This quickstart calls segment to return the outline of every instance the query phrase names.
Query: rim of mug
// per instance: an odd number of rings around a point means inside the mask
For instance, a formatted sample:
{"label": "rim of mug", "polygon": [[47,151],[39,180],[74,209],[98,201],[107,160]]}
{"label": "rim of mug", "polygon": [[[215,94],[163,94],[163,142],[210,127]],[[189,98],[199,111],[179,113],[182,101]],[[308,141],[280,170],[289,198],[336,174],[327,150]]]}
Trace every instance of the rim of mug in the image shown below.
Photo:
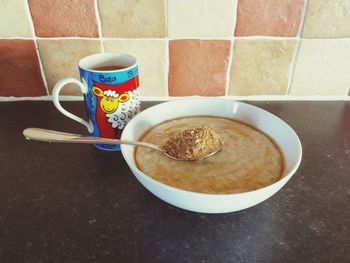
{"label": "rim of mug", "polygon": [[[137,60],[135,56],[125,53],[118,53],[109,52],[105,53],[98,53],[87,56],[79,60],[78,67],[84,70],[92,72],[97,72],[99,73],[104,72],[108,72],[108,73],[124,71],[129,70],[138,65]],[[108,60],[119,58],[117,57],[127,57],[132,60],[133,60],[133,63],[129,66],[125,68],[121,69],[111,70],[105,71],[107,70],[94,70],[89,67],[84,65],[88,62],[88,60],[94,59],[98,57],[105,57],[107,62]]]}

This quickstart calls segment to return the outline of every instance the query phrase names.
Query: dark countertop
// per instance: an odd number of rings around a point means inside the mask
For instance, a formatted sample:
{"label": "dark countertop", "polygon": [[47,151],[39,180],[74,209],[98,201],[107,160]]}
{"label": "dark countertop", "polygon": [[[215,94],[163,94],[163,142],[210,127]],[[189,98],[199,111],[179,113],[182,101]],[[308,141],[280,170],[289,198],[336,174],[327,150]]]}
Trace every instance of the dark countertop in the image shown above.
{"label": "dark countertop", "polygon": [[[85,134],[85,128],[60,114],[50,102],[0,102],[0,262],[206,262],[350,262],[350,102],[248,102],[268,110],[288,122],[300,137],[303,147],[303,159],[300,168],[288,183],[275,195],[259,205],[239,212],[214,215],[189,212],[169,205],[152,195],[135,179],[119,152],[104,152],[90,145],[52,144],[40,142],[26,141],[21,134],[23,129],[29,127],[39,127]],[[81,115],[84,111],[82,102],[64,102],[65,107]],[[152,103],[143,103],[145,108]]]}

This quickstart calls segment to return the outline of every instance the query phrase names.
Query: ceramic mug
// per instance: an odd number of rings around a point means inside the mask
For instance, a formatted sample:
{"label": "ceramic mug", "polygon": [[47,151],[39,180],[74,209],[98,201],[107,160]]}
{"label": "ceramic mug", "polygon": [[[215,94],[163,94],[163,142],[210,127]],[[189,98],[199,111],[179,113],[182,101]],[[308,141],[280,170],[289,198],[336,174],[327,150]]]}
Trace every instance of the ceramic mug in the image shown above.
{"label": "ceramic mug", "polygon": [[[139,88],[138,65],[136,57],[127,54],[109,53],[101,53],[88,56],[80,60],[78,65],[80,73],[81,82],[74,78],[69,78],[63,79],[57,82],[52,92],[54,104],[59,111],[66,116],[84,125],[92,136],[98,137],[119,139],[126,124],[140,111]],[[68,83],[72,83],[78,85],[83,93],[86,111],[89,120],[87,121],[65,110],[61,105],[59,99],[60,90]],[[101,149],[115,151],[120,149],[119,145],[96,144],[95,146]]]}

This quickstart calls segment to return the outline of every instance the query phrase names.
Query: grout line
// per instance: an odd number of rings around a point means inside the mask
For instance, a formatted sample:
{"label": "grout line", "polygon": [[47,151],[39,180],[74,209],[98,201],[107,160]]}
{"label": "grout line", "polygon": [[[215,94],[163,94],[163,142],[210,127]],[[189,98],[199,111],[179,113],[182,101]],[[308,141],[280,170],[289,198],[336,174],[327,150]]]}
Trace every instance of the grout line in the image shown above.
{"label": "grout line", "polygon": [[40,69],[41,74],[45,89],[46,89],[47,94],[49,94],[48,84],[46,76],[43,65],[39,51],[37,43],[37,37],[36,39],[35,29],[31,14],[29,6],[28,0],[23,0],[25,11],[26,12],[29,23],[30,28],[31,28],[33,38],[32,36],[31,40],[35,41],[34,42],[35,47]]}
{"label": "grout line", "polygon": [[100,14],[97,0],[94,0],[95,11],[96,19],[97,24],[98,28],[99,39],[101,48],[101,52],[104,53],[105,51],[103,40],[102,27],[101,16]]}
{"label": "grout line", "polygon": [[168,37],[169,40],[232,40],[233,37],[232,36],[220,37],[203,37],[193,36],[193,37],[186,36],[184,37]]}
{"label": "grout line", "polygon": [[21,0],[23,1],[25,10],[29,24],[32,34],[32,37],[30,38],[19,38],[22,39],[27,39],[36,40],[36,37],[34,25],[31,14],[29,6],[28,0]]}
{"label": "grout line", "polygon": [[225,95],[227,95],[229,94],[230,84],[231,75],[231,71],[233,60],[233,50],[234,40],[231,40],[230,43],[230,51],[229,58],[227,66],[226,79],[226,86]]}
{"label": "grout line", "polygon": [[100,38],[102,39],[99,40],[101,48],[101,53],[105,53],[104,39]]}
{"label": "grout line", "polygon": [[168,26],[169,22],[168,24],[169,20],[168,22],[168,1],[166,0],[164,0],[164,6],[165,14],[164,12],[165,18],[165,23],[166,33],[165,31],[166,35],[166,37],[167,39],[169,34],[168,29],[169,27]]}
{"label": "grout line", "polygon": [[167,96],[169,97],[169,81],[170,63],[170,55],[169,48],[170,50],[169,39],[169,27],[168,8],[168,0],[164,0],[165,19],[166,26],[165,24],[166,30],[165,43],[166,47],[165,62],[165,87]]}
{"label": "grout line", "polygon": [[[52,95],[45,95],[47,96],[28,97],[19,97],[9,96],[11,97],[0,96],[0,102],[22,101],[52,101]],[[64,95],[60,95],[60,101],[83,101],[83,96],[74,96]]]}
{"label": "grout line", "polygon": [[0,37],[0,40],[32,40],[35,38],[33,37],[23,37],[17,36],[15,37]]}
{"label": "grout line", "polygon": [[[145,96],[141,98],[141,101],[166,101],[183,99],[200,98],[210,99],[211,98],[227,100],[263,101],[318,101],[350,101],[350,96],[345,95],[317,96],[298,96],[276,95],[256,95],[254,96],[182,96],[177,97],[157,96]],[[52,95],[45,95],[47,96],[31,97],[12,97],[0,96],[0,102],[28,101],[52,101]],[[66,101],[83,101],[83,96],[75,96],[61,95],[59,100]]]}
{"label": "grout line", "polygon": [[298,38],[302,38],[302,34],[304,29],[304,24],[307,10],[308,6],[308,0],[304,0],[304,7],[302,13],[300,24],[297,35]]}
{"label": "grout line", "polygon": [[[232,7],[231,5],[232,11],[232,28],[230,40],[230,50],[229,59],[227,67],[226,78],[226,86],[225,95],[227,95],[229,94],[231,75],[231,71],[233,60],[234,53],[233,55],[234,36],[235,28],[236,28],[237,16],[238,0],[237,0],[232,1]],[[233,4],[236,3],[235,5]]]}
{"label": "grout line", "polygon": [[288,77],[288,83],[286,95],[290,95],[292,87],[294,82],[294,78],[297,60],[298,58],[301,45],[301,37],[303,30],[304,26],[304,22],[307,10],[308,2],[308,0],[304,0],[304,5],[301,18],[299,27],[296,38],[296,44],[291,63],[290,71]]}
{"label": "grout line", "polygon": [[51,94],[49,92],[48,84],[46,76],[44,69],[43,64],[41,60],[40,54],[38,49],[36,41],[35,42],[36,50],[39,62],[40,72],[41,70],[42,77],[44,84],[47,94]]}
{"label": "grout line", "polygon": [[233,20],[232,22],[233,28],[232,32],[231,37],[234,37],[234,35],[237,23],[237,19],[238,15],[237,16],[238,8],[238,0],[235,0],[231,3],[236,2],[236,5],[231,7],[234,9],[232,10],[233,14]]}
{"label": "grout line", "polygon": [[[200,37],[196,36],[190,37],[169,37],[165,36],[167,37],[151,38],[136,38],[114,37],[97,37],[99,38],[93,37],[0,37],[0,39],[26,39],[30,40],[35,38],[36,39],[41,39],[46,40],[44,39],[53,40],[75,39],[90,40],[97,40],[101,39],[106,40],[137,40],[135,41],[142,40],[162,40],[166,39],[173,40],[232,40],[233,38],[237,39],[254,40],[264,39],[279,40],[286,40],[295,39],[295,37],[287,37],[265,36],[244,36],[236,37],[232,36],[222,37]],[[350,39],[350,38],[337,38],[334,40],[344,39]],[[332,40],[334,39],[318,39],[321,40]]]}
{"label": "grout line", "polygon": [[169,40],[167,39],[165,43],[166,45],[166,49],[165,60],[166,58],[165,65],[165,85],[167,96],[169,96],[169,77],[170,67],[170,63],[169,46]]}
{"label": "grout line", "polygon": [[100,40],[99,36],[98,38],[86,37],[36,37],[36,39],[43,40]]}
{"label": "grout line", "polygon": [[28,0],[22,0],[24,5],[25,10],[29,24],[30,28],[32,32],[32,37],[29,39],[34,39],[34,41],[36,37],[34,25],[31,14],[29,6]]}
{"label": "grout line", "polygon": [[292,37],[278,36],[237,36],[233,37],[236,39],[249,40],[292,40],[296,39],[296,37]]}
{"label": "grout line", "polygon": [[296,66],[297,58],[299,54],[300,46],[300,39],[298,39],[296,40],[295,49],[292,58],[291,65],[290,65],[288,78],[287,89],[286,95],[288,95],[290,94],[294,79],[294,75]]}
{"label": "grout line", "polygon": [[125,40],[130,41],[128,40],[137,41],[143,41],[147,40],[154,41],[162,41],[169,38],[165,37],[159,38],[127,38],[123,37],[125,38],[109,37],[103,37],[103,40]]}
{"label": "grout line", "polygon": [[[216,37],[200,37],[192,36],[194,37],[171,38],[167,37],[153,38],[134,38],[102,37],[95,38],[89,37],[0,37],[0,40],[47,40],[94,40],[125,40],[139,41],[146,40],[156,41],[169,40],[232,40],[236,39],[249,40],[295,40],[299,37],[287,37],[267,36],[248,36]],[[300,37],[302,39],[317,41],[349,41],[350,37],[336,38],[304,38]]]}

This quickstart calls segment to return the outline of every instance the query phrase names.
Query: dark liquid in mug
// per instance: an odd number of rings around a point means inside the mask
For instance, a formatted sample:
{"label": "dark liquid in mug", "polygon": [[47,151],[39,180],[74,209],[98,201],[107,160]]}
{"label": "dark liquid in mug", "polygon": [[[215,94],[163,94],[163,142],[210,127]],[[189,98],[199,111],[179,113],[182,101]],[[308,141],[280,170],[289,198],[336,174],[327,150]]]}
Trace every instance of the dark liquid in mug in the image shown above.
{"label": "dark liquid in mug", "polygon": [[111,71],[120,70],[126,68],[128,68],[124,66],[115,65],[111,66],[104,66],[90,68],[93,70],[98,71]]}

